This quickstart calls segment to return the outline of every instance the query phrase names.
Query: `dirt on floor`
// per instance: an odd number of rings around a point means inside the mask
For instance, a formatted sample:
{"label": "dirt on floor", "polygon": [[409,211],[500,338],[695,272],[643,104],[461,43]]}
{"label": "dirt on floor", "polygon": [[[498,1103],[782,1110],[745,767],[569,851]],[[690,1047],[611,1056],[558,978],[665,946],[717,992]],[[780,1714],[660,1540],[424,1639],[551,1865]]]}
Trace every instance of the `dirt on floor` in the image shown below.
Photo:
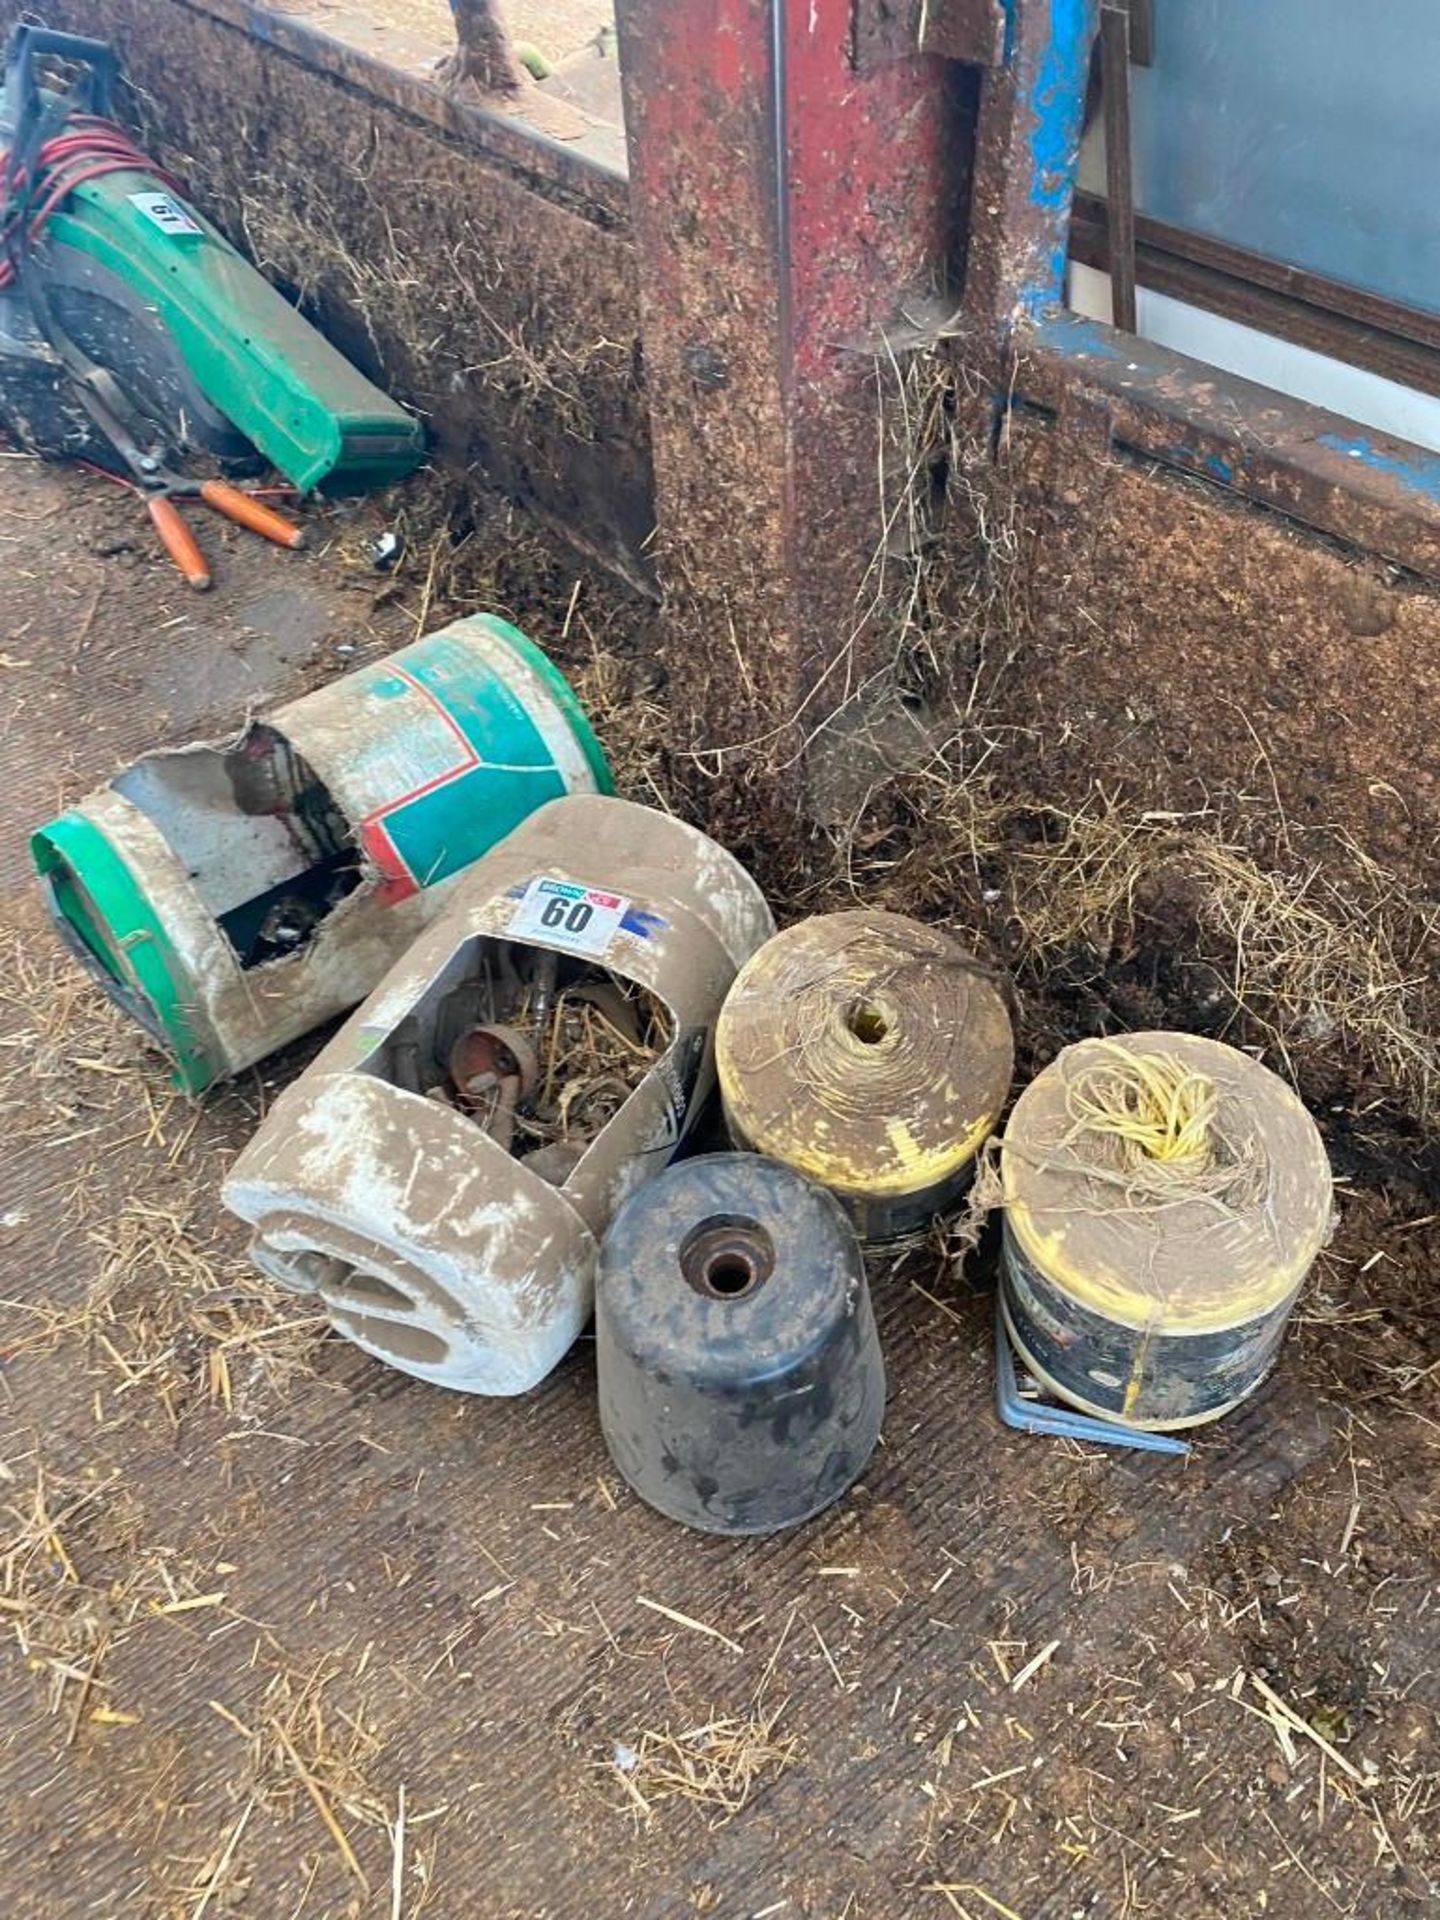
{"label": "dirt on floor", "polygon": [[[285,556],[196,515],[218,584],[205,600],[178,585],[129,497],[97,480],[0,459],[0,714],[7,776],[1,797],[0,1288],[0,1907],[15,1920],[105,1916],[494,1920],[803,1916],[837,1920],[1124,1920],[1432,1914],[1440,1897],[1440,1318],[1434,1274],[1440,1203],[1393,1132],[1364,1152],[1368,1075],[1335,1067],[1319,1112],[1339,1173],[1340,1218],[1270,1383],[1180,1463],[1013,1435],[994,1416],[989,1246],[962,1273],[941,1241],[871,1273],[891,1392],[883,1442],[861,1484],[819,1521],[771,1540],[728,1542],[683,1532],[644,1508],[612,1471],[599,1434],[588,1337],[539,1390],[515,1402],[460,1399],[385,1371],[258,1279],[216,1197],[225,1165],[311,1049],[301,1048],[195,1103],[57,948],[27,874],[25,831],[146,746],[227,731],[254,702],[290,696],[473,606],[516,616],[573,676],[632,795],[704,815],[714,769],[669,756],[652,618],[497,506],[452,522],[422,480],[392,500],[317,512],[313,553]],[[742,848],[784,917],[860,894],[922,907],[1017,969],[1025,1074],[1074,1034],[1204,1009],[1172,991],[1191,924],[1151,897],[1149,921],[1100,884],[1115,850],[1084,856],[1032,814],[967,847],[981,815],[915,774],[841,831],[758,830]],[[1037,850],[1058,843],[1090,892],[1067,922],[1073,887],[1031,896]],[[406,537],[400,569],[376,573],[366,543],[388,524]]]}

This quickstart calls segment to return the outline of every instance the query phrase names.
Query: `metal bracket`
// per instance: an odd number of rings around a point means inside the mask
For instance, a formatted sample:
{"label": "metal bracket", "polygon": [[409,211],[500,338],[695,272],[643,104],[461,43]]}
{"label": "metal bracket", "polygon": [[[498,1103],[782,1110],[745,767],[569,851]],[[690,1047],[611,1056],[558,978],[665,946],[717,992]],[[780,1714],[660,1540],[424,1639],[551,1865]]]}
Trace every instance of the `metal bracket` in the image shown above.
{"label": "metal bracket", "polygon": [[1133,187],[1130,82],[1132,12],[1124,5],[1105,0],[1101,10],[1100,48],[1107,179],[1107,232],[1113,325],[1129,335],[1138,332],[1135,251],[1135,212]]}
{"label": "metal bracket", "polygon": [[1095,1444],[1180,1456],[1191,1453],[1189,1443],[1171,1436],[1112,1423],[1040,1400],[1032,1381],[1028,1392],[1021,1389],[1000,1296],[997,1290],[995,1317],[996,1380],[997,1411],[1005,1426],[1028,1433],[1066,1437]]}

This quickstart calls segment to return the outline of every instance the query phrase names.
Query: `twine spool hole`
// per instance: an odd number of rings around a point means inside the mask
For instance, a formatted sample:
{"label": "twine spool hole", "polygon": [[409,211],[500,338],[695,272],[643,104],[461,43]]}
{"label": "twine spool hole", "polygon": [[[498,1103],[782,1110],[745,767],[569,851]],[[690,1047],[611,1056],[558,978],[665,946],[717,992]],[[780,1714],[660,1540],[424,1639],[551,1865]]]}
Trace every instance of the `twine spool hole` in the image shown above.
{"label": "twine spool hole", "polygon": [[853,1004],[847,1014],[845,1023],[848,1031],[853,1037],[864,1045],[877,1045],[886,1038],[890,1031],[890,1024],[882,1010],[871,1001],[861,1000]]}
{"label": "twine spool hole", "polygon": [[932,1219],[952,1210],[968,1182],[971,1164],[1008,1093],[1014,1048],[1005,1000],[987,971],[942,929],[887,913],[858,910],[801,920],[774,938],[742,970],[716,1024],[716,1061],[729,1137],[816,1180],[840,1198],[863,1241],[888,1244],[928,1231]]}

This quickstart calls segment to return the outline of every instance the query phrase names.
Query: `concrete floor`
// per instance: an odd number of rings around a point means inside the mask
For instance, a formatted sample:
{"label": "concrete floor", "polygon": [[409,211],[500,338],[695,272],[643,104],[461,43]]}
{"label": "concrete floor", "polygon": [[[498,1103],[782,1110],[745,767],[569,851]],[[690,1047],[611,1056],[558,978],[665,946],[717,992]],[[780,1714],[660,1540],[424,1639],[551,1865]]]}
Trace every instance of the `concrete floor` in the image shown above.
{"label": "concrete floor", "polygon": [[[252,1915],[258,1920],[676,1920],[695,1915],[830,1920],[1108,1920],[1421,1915],[1435,1868],[1440,1637],[1422,1392],[1341,1399],[1323,1390],[1326,1352],[1349,1335],[1327,1267],[1276,1379],[1181,1465],[1010,1435],[993,1415],[990,1305],[926,1257],[872,1276],[891,1390],[884,1440],[860,1486],[814,1524],[774,1539],[733,1543],[687,1534],[642,1507],[613,1474],[598,1431],[588,1338],[539,1391],[513,1402],[456,1399],[373,1365],[257,1283],[215,1198],[220,1174],[296,1056],[192,1106],[55,948],[26,873],[26,829],[149,743],[226,730],[252,702],[291,694],[411,635],[407,596],[380,605],[344,517],[323,520],[316,555],[284,556],[199,516],[218,589],[201,600],[175,582],[128,498],[82,476],[0,461],[0,928],[4,941],[0,1172],[0,1637],[0,1906],[9,1920]],[[1314,1718],[1344,1764],[1263,1710],[1249,1672]],[[1373,1245],[1353,1200],[1334,1257],[1354,1270]]]}

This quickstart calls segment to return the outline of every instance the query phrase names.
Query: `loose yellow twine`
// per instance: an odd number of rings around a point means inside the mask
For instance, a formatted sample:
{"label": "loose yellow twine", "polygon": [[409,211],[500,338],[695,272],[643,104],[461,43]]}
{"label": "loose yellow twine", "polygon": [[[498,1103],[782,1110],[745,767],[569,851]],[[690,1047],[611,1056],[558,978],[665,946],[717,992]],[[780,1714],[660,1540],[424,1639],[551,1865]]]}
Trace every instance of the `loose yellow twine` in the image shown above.
{"label": "loose yellow twine", "polygon": [[[1127,1212],[1205,1203],[1229,1220],[1261,1207],[1274,1231],[1269,1162],[1262,1139],[1231,1091],[1174,1054],[1136,1052],[1122,1040],[1085,1042],[1085,1065],[1067,1082],[1067,1132],[1046,1148],[1008,1132],[1002,1150],[1033,1168],[1073,1175],[1097,1190],[1088,1204],[1078,1190],[1071,1203],[1078,1209]],[[977,1246],[987,1213],[1007,1203],[999,1142],[992,1138],[977,1158],[976,1174],[965,1212],[951,1227],[952,1256],[958,1270]]]}
{"label": "loose yellow twine", "polygon": [[1181,1179],[1206,1173],[1214,1159],[1214,1129],[1220,1094],[1212,1079],[1171,1054],[1140,1054],[1114,1043],[1100,1043],[1107,1056],[1079,1073],[1068,1088],[1067,1108],[1077,1131],[1111,1136],[1120,1142],[1126,1161],[1133,1167],[1153,1166]]}

